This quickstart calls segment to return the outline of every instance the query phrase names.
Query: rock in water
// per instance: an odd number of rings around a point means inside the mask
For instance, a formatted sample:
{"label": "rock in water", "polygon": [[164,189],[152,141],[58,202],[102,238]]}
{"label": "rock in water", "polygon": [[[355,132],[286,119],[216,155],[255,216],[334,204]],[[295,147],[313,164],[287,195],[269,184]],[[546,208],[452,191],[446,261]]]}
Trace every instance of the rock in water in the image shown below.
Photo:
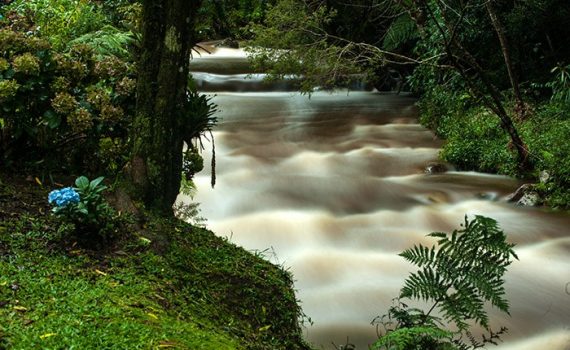
{"label": "rock in water", "polygon": [[540,205],[542,201],[540,195],[534,189],[534,184],[524,184],[518,188],[515,192],[505,197],[505,200],[509,202],[516,202],[517,205],[524,206],[536,206]]}
{"label": "rock in water", "polygon": [[530,192],[525,193],[522,197],[517,203],[517,205],[524,206],[533,206],[531,207],[537,206],[541,204],[541,198],[539,194],[538,193],[534,191],[530,191]]}
{"label": "rock in water", "polygon": [[425,168],[424,172],[429,175],[437,174],[440,173],[444,173],[448,170],[446,165],[439,163],[435,163],[431,162],[433,163],[428,163],[428,164]]}

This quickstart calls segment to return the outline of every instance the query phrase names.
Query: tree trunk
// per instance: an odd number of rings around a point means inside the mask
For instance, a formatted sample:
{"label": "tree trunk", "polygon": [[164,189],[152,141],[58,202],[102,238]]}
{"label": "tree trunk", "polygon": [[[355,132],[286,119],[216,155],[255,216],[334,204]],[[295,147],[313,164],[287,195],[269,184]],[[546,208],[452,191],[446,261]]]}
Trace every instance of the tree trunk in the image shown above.
{"label": "tree trunk", "polygon": [[516,112],[520,120],[524,119],[525,115],[525,105],[520,91],[518,78],[514,72],[507,38],[505,32],[505,30],[497,15],[492,2],[494,0],[488,0],[486,3],[486,9],[492,24],[497,34],[500,44],[502,52],[509,78],[513,91],[516,103]]}
{"label": "tree trunk", "polygon": [[133,130],[133,151],[130,170],[130,177],[137,190],[137,194],[149,208],[166,215],[172,215],[172,206],[179,192],[181,179],[183,138],[181,122],[186,103],[186,95],[190,50],[194,44],[193,32],[195,13],[201,1],[173,0],[158,1],[143,0],[142,53],[139,60],[138,73],[136,115]]}
{"label": "tree trunk", "polygon": [[[520,137],[515,125],[504,108],[498,88],[494,85],[487,75],[484,69],[475,58],[461,43],[456,35],[464,19],[465,11],[465,7],[460,11],[454,11],[455,14],[460,13],[459,19],[456,23],[452,23],[446,16],[446,8],[441,3],[437,2],[443,23],[443,26],[439,24],[438,18],[431,10],[428,3],[423,0],[413,0],[412,4],[416,7],[409,12],[411,13],[424,13],[428,14],[438,30],[444,42],[447,57],[450,61],[454,69],[463,77],[475,96],[481,98],[484,104],[494,112],[500,120],[502,128],[509,136],[512,145],[517,153],[517,160],[519,169],[523,172],[533,169],[530,161],[527,147]],[[478,80],[482,85],[484,91],[479,90],[474,80]],[[507,59],[510,60],[507,49]],[[510,64],[507,64],[510,74]],[[501,44],[501,48],[506,47]]]}

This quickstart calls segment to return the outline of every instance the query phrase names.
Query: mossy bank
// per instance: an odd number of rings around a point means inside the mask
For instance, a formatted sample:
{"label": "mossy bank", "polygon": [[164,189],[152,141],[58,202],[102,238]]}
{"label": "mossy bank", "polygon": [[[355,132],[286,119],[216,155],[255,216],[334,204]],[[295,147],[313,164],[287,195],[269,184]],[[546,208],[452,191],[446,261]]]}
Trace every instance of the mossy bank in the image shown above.
{"label": "mossy bank", "polygon": [[162,348],[185,349],[309,349],[302,339],[300,321],[303,316],[294,294],[292,277],[289,272],[268,262],[259,254],[252,254],[203,229],[194,227],[181,221],[149,218],[139,231],[126,230],[119,239],[99,243],[99,248],[87,247],[69,235],[68,230],[52,217],[47,204],[47,189],[33,181],[22,181],[21,177],[0,175],[0,349],[153,349]]}

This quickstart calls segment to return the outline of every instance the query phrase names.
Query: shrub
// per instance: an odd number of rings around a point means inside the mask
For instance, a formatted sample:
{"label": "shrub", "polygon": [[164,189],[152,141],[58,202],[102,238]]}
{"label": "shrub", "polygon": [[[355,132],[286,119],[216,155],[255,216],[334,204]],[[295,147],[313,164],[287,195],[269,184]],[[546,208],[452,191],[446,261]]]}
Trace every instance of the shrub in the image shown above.
{"label": "shrub", "polygon": [[476,107],[469,94],[450,92],[442,87],[437,87],[422,97],[419,104],[421,112],[420,122],[427,127],[431,128],[437,135],[446,140],[439,155],[442,159],[453,164],[460,170],[475,170],[484,172],[516,175],[516,158],[509,146],[509,139],[501,127],[499,119],[484,107]]}
{"label": "shrub", "polygon": [[570,137],[570,106],[563,102],[548,102],[538,107],[534,116],[523,125],[522,131],[529,148],[529,152],[532,156],[536,165],[537,175],[541,171],[546,171],[549,175],[547,181],[536,186],[543,196],[547,205],[565,209],[570,209],[570,145],[568,141]]}
{"label": "shrub", "polygon": [[33,24],[30,29],[37,33],[40,37],[47,39],[56,49],[64,49],[69,41],[82,35],[99,29],[105,25],[107,21],[100,7],[93,2],[82,0],[16,0],[7,7],[7,12],[13,12],[18,15],[25,18],[27,23]]}
{"label": "shrub", "polygon": [[53,213],[62,219],[67,223],[74,224],[75,232],[79,237],[93,238],[93,236],[106,238],[112,234],[115,228],[115,212],[105,200],[102,193],[107,187],[102,184],[104,178],[102,177],[89,181],[86,177],[82,176],[75,180],[76,188],[68,187],[50,192],[48,199],[49,203],[54,205]]}
{"label": "shrub", "polygon": [[[2,107],[0,118],[0,156],[5,164],[15,163],[34,164],[41,162],[42,171],[59,170],[66,167],[81,172],[116,171],[121,168],[126,157],[128,128],[134,111],[136,79],[133,64],[112,56],[100,58],[89,46],[79,45],[64,53],[57,52],[45,41],[4,27],[0,32],[0,100]],[[101,140],[112,140],[113,156],[109,158],[109,143]],[[87,158],[86,154],[96,156]]]}

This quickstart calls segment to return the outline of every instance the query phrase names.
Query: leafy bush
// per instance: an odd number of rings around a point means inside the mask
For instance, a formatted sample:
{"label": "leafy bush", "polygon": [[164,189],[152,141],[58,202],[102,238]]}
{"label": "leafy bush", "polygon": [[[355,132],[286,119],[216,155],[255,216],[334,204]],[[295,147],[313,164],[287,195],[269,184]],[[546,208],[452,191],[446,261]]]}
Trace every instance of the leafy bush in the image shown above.
{"label": "leafy bush", "polygon": [[563,102],[549,102],[537,108],[535,115],[524,124],[522,130],[523,135],[527,141],[530,153],[535,161],[537,172],[546,171],[550,176],[545,183],[538,184],[536,189],[544,196],[547,206],[570,209],[570,145],[568,141],[570,137],[570,105]]}
{"label": "leafy bush", "polygon": [[[391,308],[386,316],[378,319],[380,324],[385,325],[386,331],[374,345],[374,349],[466,349],[471,348],[461,340],[463,336],[467,336],[473,348],[481,347],[485,343],[494,343],[506,329],[495,332],[489,331],[490,335],[479,342],[469,333],[470,321],[489,330],[489,319],[484,307],[487,303],[508,314],[509,305],[505,297],[504,281],[503,277],[513,258],[518,259],[513,249],[514,245],[506,242],[506,236],[495,220],[476,215],[470,222],[466,217],[462,228],[451,233],[435,232],[428,235],[437,239],[438,249],[434,246],[429,248],[420,244],[399,254],[420,269],[408,277],[399,295],[400,302]],[[401,302],[402,299],[423,300],[431,303],[431,307],[427,312],[411,307]],[[433,310],[439,311],[441,319],[432,315]],[[458,329],[453,332],[448,329]]]}
{"label": "leafy bush", "polygon": [[453,164],[460,170],[474,170],[492,173],[516,174],[516,158],[509,145],[509,139],[502,129],[498,118],[489,111],[482,107],[476,107],[475,101],[466,93],[448,91],[445,87],[437,87],[423,96],[419,104],[421,112],[420,122],[435,131],[436,135],[444,139],[445,143],[440,153],[441,158]]}
{"label": "leafy bush", "polygon": [[67,45],[71,47],[82,44],[89,45],[100,56],[114,56],[126,60],[133,59],[132,52],[129,48],[134,46],[135,42],[135,37],[133,33],[129,31],[124,31],[110,25],[107,25],[96,31],[85,34],[69,42]]}
{"label": "leafy bush", "polygon": [[567,141],[570,137],[570,104],[555,98],[551,101],[542,102],[529,110],[530,116],[526,119],[518,122],[517,127],[528,148],[531,159],[536,169],[535,174],[519,174],[516,164],[516,159],[508,138],[502,130],[496,117],[482,107],[478,107],[467,95],[449,90],[443,87],[437,87],[423,95],[419,103],[421,113],[420,122],[430,128],[445,141],[439,156],[462,170],[471,170],[519,176],[533,176],[537,181],[539,172],[546,171],[551,176],[546,183],[537,184],[535,189],[543,195],[546,205],[566,209],[570,207],[570,146]]}
{"label": "leafy bush", "polygon": [[219,38],[226,38],[230,37],[240,39],[249,39],[253,35],[247,26],[252,23],[259,23],[264,20],[268,5],[277,2],[273,0],[242,0],[216,1],[206,0],[202,5],[198,14],[200,18],[197,22],[198,24],[197,31],[201,39],[209,40]]}
{"label": "leafy bush", "polygon": [[74,225],[76,234],[83,237],[97,236],[104,237],[108,236],[113,233],[114,228],[115,212],[105,200],[102,193],[107,187],[101,183],[105,178],[100,177],[90,181],[84,176],[80,176],[75,182],[76,188],[67,187],[60,190],[51,191],[48,197],[49,204],[56,204],[52,210],[55,215],[61,218],[66,222]]}
{"label": "leafy bush", "polygon": [[105,25],[107,21],[100,7],[93,2],[84,0],[16,0],[7,7],[7,12],[13,11],[20,16],[27,17],[29,22],[35,24],[31,29],[47,40],[57,49],[61,49],[65,48],[68,42],[73,39],[90,32],[98,30]]}
{"label": "leafy bush", "polygon": [[[0,101],[2,105],[2,113],[0,117],[0,156],[5,164],[17,163],[30,164],[41,162],[42,170],[60,169],[64,167],[70,167],[79,171],[95,172],[99,170],[116,171],[122,167],[126,151],[127,132],[134,109],[135,73],[132,64],[112,56],[98,57],[91,47],[84,45],[75,46],[65,53],[56,52],[45,40],[3,27],[0,31]],[[96,156],[87,158],[86,154]]]}
{"label": "leafy bush", "polygon": [[552,100],[556,102],[570,103],[570,65],[565,66],[559,65],[550,70],[556,75],[554,79],[548,83],[546,85],[552,89]]}

